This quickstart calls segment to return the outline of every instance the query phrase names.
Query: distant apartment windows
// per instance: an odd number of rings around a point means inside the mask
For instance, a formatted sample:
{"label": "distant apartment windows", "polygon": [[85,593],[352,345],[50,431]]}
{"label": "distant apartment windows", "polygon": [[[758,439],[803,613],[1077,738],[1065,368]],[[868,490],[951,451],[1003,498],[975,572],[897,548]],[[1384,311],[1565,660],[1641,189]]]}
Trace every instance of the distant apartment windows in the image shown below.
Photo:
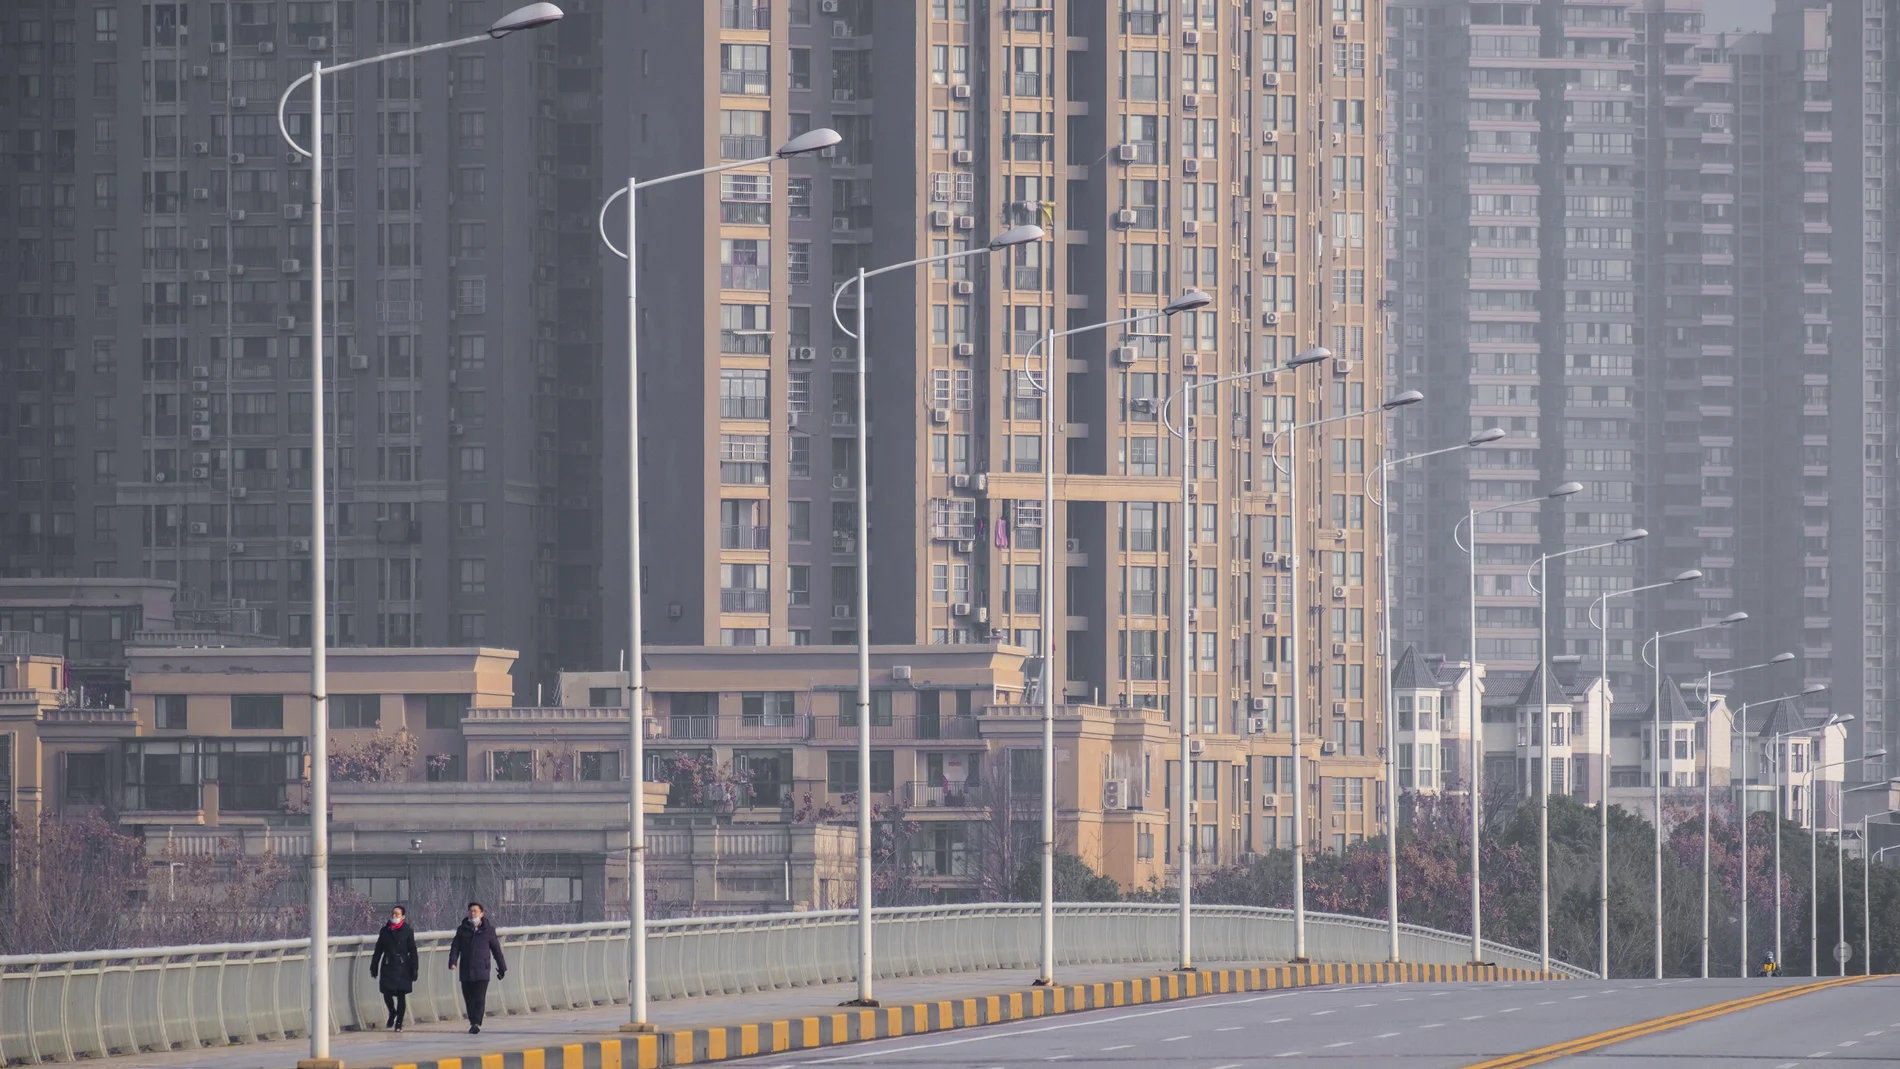
{"label": "distant apartment windows", "polygon": [[720,191],[721,223],[752,225],[770,225],[770,204],[772,197],[771,178],[770,174],[729,174],[721,176]]}
{"label": "distant apartment windows", "polygon": [[769,436],[728,434],[720,437],[720,483],[727,485],[766,485],[769,480]]}
{"label": "distant apartment windows", "polygon": [[760,158],[769,154],[769,111],[722,109],[720,113],[720,142],[722,159],[737,160]]}
{"label": "distant apartment windows", "polygon": [[334,729],[376,729],[380,724],[381,694],[332,694],[328,700],[328,712],[329,726]]}
{"label": "distant apartment windows", "polygon": [[751,290],[769,290],[770,241],[763,239],[721,239],[720,244],[720,283],[722,289]]}
{"label": "distant apartment windows", "polygon": [[766,44],[721,44],[720,49],[720,92],[724,94],[747,95],[768,95],[770,91],[769,57],[771,49]]}
{"label": "distant apartment windows", "polygon": [[748,355],[761,355],[770,353],[770,306],[766,304],[721,304],[720,352]]}
{"label": "distant apartment windows", "polygon": [[789,219],[811,219],[812,199],[812,180],[808,178],[788,178],[786,184],[786,196]]}
{"label": "distant apartment windows", "polygon": [[761,369],[722,369],[720,373],[720,415],[722,419],[747,419],[758,420],[768,418],[769,371]]}
{"label": "distant apartment windows", "polygon": [[1121,97],[1125,100],[1157,101],[1162,80],[1166,53],[1147,50],[1135,50],[1122,53]]}
{"label": "distant apartment windows", "polygon": [[810,90],[812,86],[811,63],[811,49],[795,47],[788,51],[788,88],[794,90]]}
{"label": "distant apartment windows", "polygon": [[1135,163],[1152,164],[1160,162],[1160,149],[1161,133],[1164,128],[1162,117],[1151,115],[1124,115],[1123,120],[1123,143],[1135,147]]}
{"label": "distant apartment windows", "polygon": [[283,730],[283,697],[278,694],[258,695],[233,695],[231,699],[231,726],[233,730]]}
{"label": "distant apartment windows", "polygon": [[770,564],[721,564],[721,612],[763,613],[770,610],[769,587]]}

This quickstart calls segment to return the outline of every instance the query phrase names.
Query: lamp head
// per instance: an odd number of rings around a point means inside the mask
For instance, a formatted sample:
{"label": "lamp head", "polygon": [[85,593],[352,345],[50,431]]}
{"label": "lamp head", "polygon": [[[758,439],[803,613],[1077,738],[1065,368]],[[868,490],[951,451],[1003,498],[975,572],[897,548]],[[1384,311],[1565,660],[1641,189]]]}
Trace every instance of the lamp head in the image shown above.
{"label": "lamp head", "polygon": [[988,246],[991,252],[1039,240],[1044,236],[1044,231],[1039,225],[1027,224],[1011,228],[991,239]]}
{"label": "lamp head", "polygon": [[1617,544],[1621,544],[1633,542],[1641,540],[1647,537],[1649,532],[1645,529],[1641,528],[1635,528],[1624,533],[1615,540]]}
{"label": "lamp head", "polygon": [[559,21],[565,13],[553,3],[539,2],[516,9],[492,24],[487,31],[489,37],[498,39],[516,31],[530,29]]}
{"label": "lamp head", "polygon": [[1330,350],[1322,346],[1313,346],[1301,352],[1291,359],[1285,366],[1290,369],[1302,367],[1311,364],[1317,363],[1331,358],[1333,354]]}
{"label": "lamp head", "polygon": [[1861,760],[1870,760],[1880,758],[1886,756],[1887,750],[1883,748],[1863,755]]}
{"label": "lamp head", "polygon": [[1724,617],[1720,622],[1720,626],[1729,626],[1749,619],[1749,614],[1745,612],[1737,612]]}
{"label": "lamp head", "polygon": [[1422,392],[1415,390],[1407,390],[1381,403],[1381,409],[1389,411],[1418,403],[1424,401],[1424,396]]}
{"label": "lamp head", "polygon": [[1492,427],[1481,432],[1468,439],[1467,445],[1475,447],[1495,442],[1505,437],[1507,432],[1501,428]]}
{"label": "lamp head", "polygon": [[1176,313],[1200,308],[1212,303],[1212,298],[1209,294],[1197,289],[1186,291],[1163,307],[1162,311],[1164,315],[1171,315]]}
{"label": "lamp head", "polygon": [[843,137],[836,131],[828,127],[810,130],[793,138],[779,147],[774,155],[783,158],[816,151],[839,144]]}
{"label": "lamp head", "polygon": [[1694,581],[1703,578],[1703,573],[1698,569],[1691,569],[1680,572],[1669,580],[1670,583],[1678,583]]}
{"label": "lamp head", "polygon": [[1547,494],[1548,498],[1559,498],[1573,495],[1581,492],[1584,488],[1580,482],[1570,481],[1561,484]]}
{"label": "lamp head", "polygon": [[1795,655],[1790,652],[1783,652],[1772,657],[1768,663],[1772,664],[1785,663],[1795,660]]}
{"label": "lamp head", "polygon": [[1808,696],[1826,691],[1829,687],[1824,683],[1816,683],[1805,686],[1802,692],[1802,696]]}

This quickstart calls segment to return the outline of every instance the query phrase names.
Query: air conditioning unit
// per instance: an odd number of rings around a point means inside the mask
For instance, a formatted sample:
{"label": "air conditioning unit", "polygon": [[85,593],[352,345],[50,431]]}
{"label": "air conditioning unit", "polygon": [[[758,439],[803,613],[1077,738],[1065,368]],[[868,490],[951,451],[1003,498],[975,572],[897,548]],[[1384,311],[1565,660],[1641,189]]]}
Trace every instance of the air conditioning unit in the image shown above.
{"label": "air conditioning unit", "polygon": [[371,363],[368,354],[357,354],[351,354],[349,358],[349,366],[351,370],[362,371],[368,371]]}
{"label": "air conditioning unit", "polygon": [[191,453],[191,463],[196,466],[207,466],[210,464],[211,456],[210,452],[206,451],[199,451]]}
{"label": "air conditioning unit", "polygon": [[240,555],[244,553],[246,548],[245,543],[241,542],[231,542],[229,545],[229,551],[235,555]]}
{"label": "air conditioning unit", "polygon": [[191,477],[196,480],[207,480],[210,476],[209,466],[195,466],[191,468]]}
{"label": "air conditioning unit", "polygon": [[1277,623],[1277,615],[1273,613],[1267,613],[1262,615],[1261,624],[1263,628],[1272,629],[1276,627]]}
{"label": "air conditioning unit", "polygon": [[228,273],[233,277],[242,277],[245,273],[246,269],[244,264],[240,263],[232,263],[227,269]]}
{"label": "air conditioning unit", "polygon": [[1280,77],[1278,73],[1268,72],[1263,75],[1263,87],[1268,88],[1278,88],[1280,84]]}
{"label": "air conditioning unit", "polygon": [[199,188],[193,188],[190,195],[192,200],[199,201],[207,201],[209,198],[209,189],[201,187]]}
{"label": "air conditioning unit", "polygon": [[290,258],[280,261],[280,271],[286,274],[294,274],[301,272],[301,264],[300,259]]}
{"label": "air conditioning unit", "polygon": [[1345,359],[1336,359],[1332,363],[1332,369],[1335,376],[1343,377],[1350,374],[1353,369],[1353,361]]}
{"label": "air conditioning unit", "polygon": [[849,488],[849,475],[845,473],[835,473],[832,478],[832,485],[834,489],[845,489]]}
{"label": "air conditioning unit", "polygon": [[966,100],[971,99],[973,94],[971,86],[965,84],[952,87],[952,97],[955,99]]}
{"label": "air conditioning unit", "polygon": [[228,162],[233,165],[242,165],[246,162],[246,157],[244,153],[232,152],[228,157]]}
{"label": "air conditioning unit", "polygon": [[1083,552],[1083,544],[1081,538],[1070,537],[1065,540],[1065,552],[1072,554],[1077,554]]}
{"label": "air conditioning unit", "polygon": [[965,342],[961,343],[957,343],[955,347],[955,356],[964,358],[973,357],[974,353],[974,343]]}
{"label": "air conditioning unit", "polygon": [[1261,20],[1264,24],[1271,25],[1276,23],[1276,13],[1270,10],[1261,12]]}
{"label": "air conditioning unit", "polygon": [[291,540],[291,549],[293,552],[306,553],[310,552],[312,547],[312,540],[305,538],[297,538]]}
{"label": "air conditioning unit", "polygon": [[1116,156],[1118,161],[1126,163],[1134,162],[1139,154],[1136,146],[1131,144],[1121,144],[1116,147]]}
{"label": "air conditioning unit", "polygon": [[832,619],[850,619],[852,615],[852,605],[841,603],[834,603],[832,610]]}
{"label": "air conditioning unit", "polygon": [[1334,643],[1332,647],[1333,651],[1333,656],[1338,657],[1344,657],[1346,654],[1346,645],[1343,643]]}
{"label": "air conditioning unit", "polygon": [[970,616],[973,607],[968,603],[957,603],[952,606],[952,615],[960,617]]}
{"label": "air conditioning unit", "polygon": [[820,0],[820,12],[826,14],[837,14],[840,9],[840,5],[839,0]]}
{"label": "air conditioning unit", "polygon": [[189,436],[191,441],[209,441],[211,437],[209,426],[197,425],[189,427]]}
{"label": "air conditioning unit", "polygon": [[1200,174],[1200,161],[1196,158],[1187,158],[1182,161],[1182,170],[1184,175],[1193,176]]}
{"label": "air conditioning unit", "polygon": [[972,150],[965,149],[957,150],[953,153],[953,162],[959,165],[968,165],[973,163],[974,159],[974,154]]}
{"label": "air conditioning unit", "polygon": [[1268,732],[1268,719],[1262,715],[1248,718],[1248,730],[1250,734],[1264,734]]}
{"label": "air conditioning unit", "polygon": [[956,229],[963,230],[974,230],[976,219],[972,216],[965,215],[956,217],[955,225]]}
{"label": "air conditioning unit", "polygon": [[210,299],[208,295],[200,294],[192,296],[192,305],[198,307],[206,307],[210,304]]}
{"label": "air conditioning unit", "polygon": [[945,210],[932,211],[930,218],[930,226],[937,228],[949,228],[952,224],[952,212]]}
{"label": "air conditioning unit", "polygon": [[209,525],[205,522],[191,522],[189,525],[189,531],[191,535],[198,536],[204,536],[209,534]]}
{"label": "air conditioning unit", "polygon": [[907,665],[896,665],[891,668],[891,678],[896,681],[907,681],[911,679],[911,666]]}
{"label": "air conditioning unit", "polygon": [[257,49],[260,54],[272,54],[275,50],[275,41],[262,41],[257,43]]}
{"label": "air conditioning unit", "polygon": [[1332,28],[1332,36],[1337,39],[1344,39],[1347,35],[1347,31],[1345,25],[1334,25]]}
{"label": "air conditioning unit", "polygon": [[952,487],[958,489],[968,489],[970,485],[970,476],[967,474],[956,474],[952,476]]}
{"label": "air conditioning unit", "polygon": [[191,422],[198,424],[209,424],[210,420],[210,413],[208,409],[198,410],[191,412]]}
{"label": "air conditioning unit", "polygon": [[1271,194],[1264,194],[1262,198],[1263,207],[1270,209],[1277,207],[1277,199],[1275,195]]}
{"label": "air conditioning unit", "polygon": [[1129,802],[1129,791],[1130,781],[1125,779],[1112,779],[1104,781],[1103,796],[1103,809],[1116,811],[1127,810]]}
{"label": "air conditioning unit", "polygon": [[949,411],[944,408],[933,408],[931,411],[931,420],[933,424],[947,424],[949,420]]}
{"label": "air conditioning unit", "polygon": [[1200,41],[1200,35],[1198,31],[1192,30],[1186,30],[1183,34],[1183,43],[1185,47],[1194,48],[1199,47]]}
{"label": "air conditioning unit", "polygon": [[248,495],[248,488],[240,486],[231,488],[230,492],[230,496],[235,499],[245,499]]}
{"label": "air conditioning unit", "polygon": [[1190,755],[1199,755],[1203,753],[1204,747],[1204,741],[1198,738],[1189,738],[1189,751]]}
{"label": "air conditioning unit", "polygon": [[1272,795],[1264,795],[1261,799],[1261,807],[1267,809],[1277,809],[1277,797]]}
{"label": "air conditioning unit", "polygon": [[191,143],[191,151],[197,155],[206,155],[209,151],[209,143],[204,141],[195,141]]}
{"label": "air conditioning unit", "polygon": [[956,550],[959,554],[968,555],[974,553],[975,548],[975,544],[974,540],[961,540],[956,545]]}
{"label": "air conditioning unit", "polygon": [[448,433],[452,436],[461,436],[465,431],[464,423],[458,422],[450,422],[448,425]]}
{"label": "air conditioning unit", "polygon": [[1133,226],[1137,218],[1137,213],[1131,209],[1121,209],[1116,212],[1115,221],[1119,226]]}
{"label": "air conditioning unit", "polygon": [[1277,266],[1279,263],[1279,254],[1275,251],[1268,251],[1263,254],[1263,266]]}
{"label": "air conditioning unit", "polygon": [[192,365],[190,374],[192,378],[207,379],[210,377],[210,369],[208,365]]}
{"label": "air conditioning unit", "polygon": [[1183,235],[1192,237],[1199,235],[1200,225],[1198,221],[1190,220],[1185,220],[1182,225]]}
{"label": "air conditioning unit", "polygon": [[831,359],[835,361],[842,361],[852,359],[852,354],[850,348],[843,346],[834,346],[831,350]]}
{"label": "air conditioning unit", "polygon": [[791,347],[788,351],[788,358],[794,361],[812,361],[814,357],[814,348],[809,346]]}
{"label": "air conditioning unit", "polygon": [[1198,354],[1193,352],[1184,352],[1181,356],[1181,363],[1184,368],[1196,368],[1198,365]]}
{"label": "air conditioning unit", "polygon": [[316,52],[327,51],[329,44],[328,38],[324,36],[312,36],[306,39],[306,46],[309,51]]}
{"label": "air conditioning unit", "polygon": [[1270,672],[1263,672],[1260,676],[1261,685],[1270,688],[1278,686],[1278,673]]}
{"label": "air conditioning unit", "polygon": [[1320,746],[1320,751],[1323,756],[1334,756],[1337,752],[1337,747],[1335,743],[1331,741],[1323,741]]}
{"label": "air conditioning unit", "polygon": [[1199,96],[1196,94],[1184,94],[1182,101],[1182,108],[1185,110],[1197,110],[1199,106]]}
{"label": "air conditioning unit", "polygon": [[196,65],[192,67],[192,76],[195,78],[208,78],[210,73],[210,68],[206,65]]}
{"label": "air conditioning unit", "polygon": [[248,106],[248,97],[237,95],[229,98],[229,106],[233,109],[241,110]]}
{"label": "air conditioning unit", "polygon": [[1333,589],[1333,597],[1336,599],[1343,599],[1346,595],[1346,587],[1342,586],[1335,586]]}
{"label": "air conditioning unit", "polygon": [[288,204],[283,206],[282,213],[285,219],[294,221],[303,219],[304,209],[302,204]]}
{"label": "air conditioning unit", "polygon": [[209,270],[195,270],[193,273],[193,282],[207,283],[211,281],[211,274]]}
{"label": "air conditioning unit", "polygon": [[1344,701],[1336,701],[1332,703],[1332,715],[1341,717],[1345,716],[1347,711],[1346,704]]}
{"label": "air conditioning unit", "polygon": [[197,381],[192,383],[192,390],[196,393],[208,393],[210,385],[208,381]]}
{"label": "air conditioning unit", "polygon": [[205,395],[195,396],[191,399],[193,409],[208,409],[210,406],[210,399],[208,395],[208,391],[195,391]]}
{"label": "air conditioning unit", "polygon": [[1279,322],[1279,313],[1270,311],[1263,314],[1262,321],[1264,326],[1277,326]]}
{"label": "air conditioning unit", "polygon": [[210,43],[209,49],[210,53],[215,55],[224,54],[228,51],[228,44],[224,42],[217,42],[215,41]]}
{"label": "air conditioning unit", "polygon": [[280,316],[276,318],[276,322],[278,329],[287,331],[292,330],[296,327],[296,321],[295,317],[289,316]]}
{"label": "air conditioning unit", "polygon": [[954,285],[955,293],[959,296],[972,296],[974,293],[974,285],[973,281],[965,280],[959,280]]}
{"label": "air conditioning unit", "polygon": [[207,238],[195,238],[192,242],[193,249],[196,251],[209,251],[210,247],[210,240]]}
{"label": "air conditioning unit", "polygon": [[1136,348],[1129,346],[1115,348],[1113,355],[1114,362],[1120,365],[1133,365],[1137,358]]}
{"label": "air conditioning unit", "polygon": [[1262,131],[1262,142],[1265,144],[1277,144],[1277,131],[1270,130]]}

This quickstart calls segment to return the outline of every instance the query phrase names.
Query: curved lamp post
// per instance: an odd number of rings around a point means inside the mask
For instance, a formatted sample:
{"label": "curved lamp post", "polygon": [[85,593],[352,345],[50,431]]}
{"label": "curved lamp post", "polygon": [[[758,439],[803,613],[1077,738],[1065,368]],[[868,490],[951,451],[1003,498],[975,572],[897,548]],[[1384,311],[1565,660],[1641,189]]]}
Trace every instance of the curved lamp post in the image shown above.
{"label": "curved lamp post", "polygon": [[[340,1065],[328,1052],[331,1023],[328,945],[328,876],[327,573],[323,337],[324,321],[322,76],[432,52],[477,44],[558,21],[564,13],[553,3],[533,3],[507,14],[479,34],[326,66],[318,62],[283,90],[276,112],[280,135],[294,153],[311,159],[310,208],[312,238],[311,387],[311,700],[309,910],[311,930],[309,1027],[310,1057],[299,1064],[306,1069],[330,1069]],[[310,148],[298,144],[288,130],[284,114],[291,94],[306,81],[312,86]]]}
{"label": "curved lamp post", "polygon": [[[638,192],[651,186],[757,165],[816,151],[839,143],[841,136],[829,128],[818,128],[793,138],[772,154],[644,180],[631,177],[603,202],[596,223],[602,242],[616,256],[626,260],[627,304],[627,415],[629,522],[627,527],[629,651],[627,670],[627,693],[629,713],[629,904],[630,928],[628,957],[630,1018],[623,1031],[651,1032],[647,1011],[644,797],[645,683],[642,589],[644,567],[641,522],[642,515],[639,398],[638,247]],[[620,197],[627,196],[626,249],[616,246],[606,228],[606,211]]]}
{"label": "curved lamp post", "polygon": [[1635,528],[1610,541],[1543,554],[1527,569],[1527,576],[1539,596],[1540,704],[1541,722],[1533,733],[1532,744],[1540,766],[1539,777],[1540,923],[1540,967],[1547,975],[1550,968],[1549,945],[1549,868],[1548,805],[1551,786],[1550,763],[1550,748],[1555,733],[1549,712],[1548,597],[1547,565],[1549,560],[1640,541],[1648,536],[1647,529]]}
{"label": "curved lamp post", "polygon": [[1188,290],[1158,310],[1147,310],[1114,320],[1058,331],[1050,327],[1025,355],[1025,362],[1041,348],[1044,372],[1039,380],[1024,367],[1022,377],[1041,398],[1044,486],[1040,560],[1042,573],[1041,606],[1041,674],[1043,739],[1042,750],[1041,935],[1040,972],[1034,986],[1052,986],[1055,961],[1053,912],[1054,886],[1054,685],[1053,661],[1055,626],[1052,592],[1054,588],[1053,522],[1054,484],[1053,357],[1056,339],[1158,318],[1164,319],[1211,304],[1213,298],[1200,290]]}
{"label": "curved lamp post", "polygon": [[[998,252],[1041,239],[1045,232],[1037,225],[1022,225],[1004,231],[984,246],[914,259],[869,270],[860,267],[854,277],[837,286],[831,307],[834,323],[856,342],[856,527],[856,594],[858,770],[858,878],[859,994],[853,1005],[872,1007],[878,1005],[873,995],[872,950],[872,813],[870,797],[871,765],[868,503],[868,475],[866,285],[870,278],[908,268]],[[845,326],[839,315],[839,303],[847,288],[856,291],[855,329]]]}
{"label": "curved lamp post", "polygon": [[1393,711],[1393,600],[1391,586],[1391,557],[1389,533],[1388,478],[1391,467],[1498,442],[1507,435],[1503,428],[1488,428],[1459,445],[1382,460],[1378,466],[1379,484],[1375,494],[1369,475],[1365,483],[1365,492],[1376,499],[1380,509],[1381,567],[1385,710],[1387,845],[1388,960],[1399,962],[1399,914],[1397,880],[1397,844],[1396,729]]}
{"label": "curved lamp post", "polygon": [[[1887,751],[1883,748],[1859,756],[1810,767],[1810,831],[1811,835],[1809,916],[1810,922],[1810,976],[1818,979],[1818,840],[1820,812],[1816,787],[1819,773],[1828,769],[1847,766],[1886,756]],[[1845,942],[1844,925],[1844,887],[1837,883],[1837,942]],[[1841,829],[1837,828],[1836,839],[1837,865],[1837,881],[1840,875]],[[1840,975],[1845,976],[1845,960],[1840,958]],[[1868,786],[1887,786],[1883,783]]]}
{"label": "curved lamp post", "polygon": [[[1479,661],[1476,602],[1477,593],[1476,522],[1478,517],[1527,505],[1566,498],[1584,490],[1580,482],[1566,481],[1543,495],[1477,509],[1468,504],[1467,517],[1453,526],[1454,542],[1467,552],[1469,569],[1468,612],[1470,643],[1470,679],[1467,693],[1468,739],[1468,795],[1471,830],[1471,965],[1483,965],[1480,866],[1481,842],[1481,782],[1483,743],[1478,678]],[[1459,540],[1460,527],[1468,529],[1468,541]]]}
{"label": "curved lamp post", "polygon": [[[1748,900],[1747,893],[1749,876],[1748,859],[1748,770],[1746,721],[1748,709],[1827,691],[1827,684],[1812,684],[1797,693],[1766,700],[1742,704],[1737,711],[1738,739],[1740,747],[1741,777],[1739,786],[1740,808],[1742,812],[1740,850],[1744,863],[1741,869],[1741,976],[1748,977],[1749,931]],[[1777,782],[1774,795],[1775,871],[1777,906],[1775,917],[1776,931],[1776,961],[1780,962],[1780,863],[1779,804],[1780,788]],[[1770,755],[1778,776],[1780,767],[1779,751],[1768,751],[1764,755]],[[1801,732],[1795,731],[1772,736],[1769,743]]]}
{"label": "curved lamp post", "polygon": [[[1301,701],[1305,669],[1299,658],[1299,638],[1304,620],[1300,603],[1301,590],[1298,536],[1301,526],[1297,495],[1297,432],[1367,415],[1364,411],[1341,413],[1293,426],[1274,434],[1268,458],[1276,470],[1286,475],[1291,520],[1288,530],[1292,594],[1292,699],[1294,718],[1291,746],[1293,777],[1294,841],[1293,845],[1294,919],[1294,962],[1306,962],[1304,870],[1305,848],[1304,775],[1301,741],[1306,727]],[[1423,393],[1409,389],[1381,403],[1378,411],[1390,411],[1424,401]],[[1331,358],[1331,351],[1317,346],[1301,353],[1286,366],[1295,370]],[[1288,443],[1288,458],[1283,467],[1278,459],[1278,446],[1283,437]],[[1187,749],[1185,735],[1183,741],[1184,762]],[[1187,536],[1183,534],[1184,550]]]}

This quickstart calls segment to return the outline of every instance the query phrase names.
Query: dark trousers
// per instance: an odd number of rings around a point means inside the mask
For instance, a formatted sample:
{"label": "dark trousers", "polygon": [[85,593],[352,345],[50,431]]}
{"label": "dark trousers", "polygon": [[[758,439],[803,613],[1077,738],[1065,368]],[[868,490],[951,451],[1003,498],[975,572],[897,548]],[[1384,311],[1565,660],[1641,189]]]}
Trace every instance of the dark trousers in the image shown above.
{"label": "dark trousers", "polygon": [[399,1025],[405,1022],[407,993],[395,993],[384,991],[382,995],[392,1025]]}
{"label": "dark trousers", "polygon": [[468,1021],[472,1027],[479,1027],[484,1020],[486,996],[489,981],[462,981],[461,985]]}

